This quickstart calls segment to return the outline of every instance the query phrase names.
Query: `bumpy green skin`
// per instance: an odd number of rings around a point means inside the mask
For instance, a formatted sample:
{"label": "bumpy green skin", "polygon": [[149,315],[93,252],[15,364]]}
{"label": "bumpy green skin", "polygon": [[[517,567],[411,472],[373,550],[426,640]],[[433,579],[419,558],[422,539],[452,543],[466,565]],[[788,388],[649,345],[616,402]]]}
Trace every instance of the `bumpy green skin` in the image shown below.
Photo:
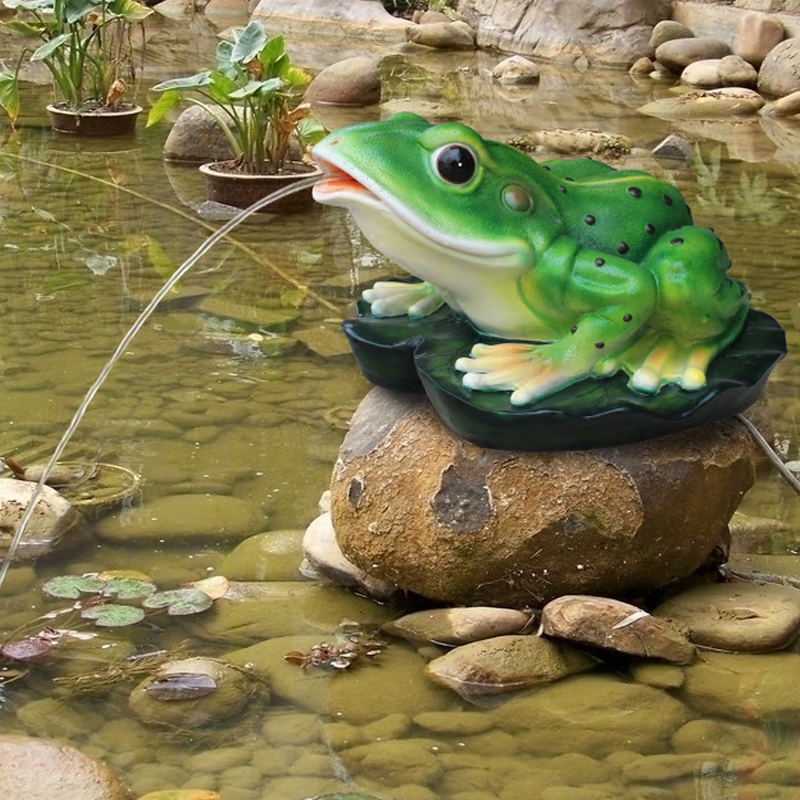
{"label": "bumpy green skin", "polygon": [[[319,202],[348,207],[370,242],[426,284],[413,290],[385,283],[364,294],[376,316],[427,314],[437,306],[432,297],[439,296],[485,335],[514,343],[477,344],[469,356],[456,360],[465,387],[483,390],[512,390],[511,403],[522,406],[590,376],[603,377],[624,368],[634,391],[654,393],[671,381],[690,391],[703,387],[708,363],[737,337],[747,315],[749,296],[743,285],[727,276],[730,261],[724,245],[710,229],[694,226],[685,200],[674,186],[639,170],[618,171],[587,158],[539,163],[510,146],[482,139],[472,128],[456,123],[432,125],[416,115],[403,113],[382,122],[353,125],[330,134],[313,152],[331,178],[314,189]],[[472,154],[474,172],[456,183],[441,176],[440,155],[455,146]]]}

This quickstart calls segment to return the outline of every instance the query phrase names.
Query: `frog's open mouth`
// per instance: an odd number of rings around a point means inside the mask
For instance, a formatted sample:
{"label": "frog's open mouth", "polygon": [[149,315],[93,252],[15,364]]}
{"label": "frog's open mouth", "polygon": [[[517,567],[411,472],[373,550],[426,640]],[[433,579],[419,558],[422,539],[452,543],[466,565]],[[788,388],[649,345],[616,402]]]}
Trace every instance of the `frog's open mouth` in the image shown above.
{"label": "frog's open mouth", "polygon": [[372,199],[378,204],[382,201],[362,183],[346,171],[317,155],[316,160],[324,175],[313,188],[313,196],[318,202],[328,203],[333,196],[337,197],[359,195],[361,200]]}

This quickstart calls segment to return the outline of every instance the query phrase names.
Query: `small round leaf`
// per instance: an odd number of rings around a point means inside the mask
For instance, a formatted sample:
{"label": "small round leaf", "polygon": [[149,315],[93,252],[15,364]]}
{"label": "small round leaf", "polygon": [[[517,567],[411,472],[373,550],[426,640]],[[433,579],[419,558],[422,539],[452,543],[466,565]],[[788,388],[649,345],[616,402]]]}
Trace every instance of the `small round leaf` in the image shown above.
{"label": "small round leaf", "polygon": [[96,625],[102,627],[121,627],[135,624],[144,619],[145,613],[141,608],[134,606],[109,604],[91,606],[82,610],[81,617],[94,620]]}
{"label": "small round leaf", "polygon": [[187,587],[178,589],[158,592],[146,598],[142,604],[145,608],[155,609],[160,608],[167,608],[168,615],[190,615],[202,612],[211,607],[213,601],[206,593],[195,588]]}

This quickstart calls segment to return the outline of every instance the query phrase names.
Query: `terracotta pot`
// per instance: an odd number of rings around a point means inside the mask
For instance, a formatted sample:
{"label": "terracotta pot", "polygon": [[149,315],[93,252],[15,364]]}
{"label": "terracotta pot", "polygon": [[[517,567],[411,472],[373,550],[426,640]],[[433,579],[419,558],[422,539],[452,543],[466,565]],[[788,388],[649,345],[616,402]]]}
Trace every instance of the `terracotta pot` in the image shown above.
{"label": "terracotta pot", "polygon": [[[291,169],[295,171],[274,175],[253,175],[230,171],[231,161],[202,164],[199,169],[205,175],[208,200],[242,209],[247,208],[258,200],[273,192],[304,179],[321,174],[319,169],[292,161]],[[259,210],[264,213],[292,213],[308,209],[314,205],[311,188],[288,196]]]}
{"label": "terracotta pot", "polygon": [[52,129],[57,132],[76,135],[97,136],[112,136],[132,133],[135,129],[138,116],[143,109],[138,106],[130,106],[118,111],[82,112],[77,112],[59,107],[52,104],[46,107],[52,118]]}

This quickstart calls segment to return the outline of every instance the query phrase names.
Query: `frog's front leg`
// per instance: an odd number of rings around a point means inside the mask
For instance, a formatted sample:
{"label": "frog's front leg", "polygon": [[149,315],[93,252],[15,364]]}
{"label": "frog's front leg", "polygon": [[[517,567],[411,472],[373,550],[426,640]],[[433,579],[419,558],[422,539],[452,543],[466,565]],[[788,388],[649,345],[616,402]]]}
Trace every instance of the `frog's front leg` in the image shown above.
{"label": "frog's front leg", "polygon": [[415,319],[430,315],[445,303],[435,286],[427,282],[380,281],[375,283],[371,289],[365,290],[362,294],[362,298],[371,305],[371,313],[377,317],[387,317],[407,315],[411,318]]}
{"label": "frog's front leg", "polygon": [[464,373],[463,384],[467,388],[490,391],[512,390],[510,402],[516,406],[526,405],[592,375],[607,375],[619,368],[621,357],[654,312],[657,298],[657,288],[652,273],[630,262],[584,250],[579,253],[565,297],[567,308],[576,309],[568,330],[552,342],[542,344],[508,343],[494,345],[476,344],[468,357],[456,359],[455,368]]}

